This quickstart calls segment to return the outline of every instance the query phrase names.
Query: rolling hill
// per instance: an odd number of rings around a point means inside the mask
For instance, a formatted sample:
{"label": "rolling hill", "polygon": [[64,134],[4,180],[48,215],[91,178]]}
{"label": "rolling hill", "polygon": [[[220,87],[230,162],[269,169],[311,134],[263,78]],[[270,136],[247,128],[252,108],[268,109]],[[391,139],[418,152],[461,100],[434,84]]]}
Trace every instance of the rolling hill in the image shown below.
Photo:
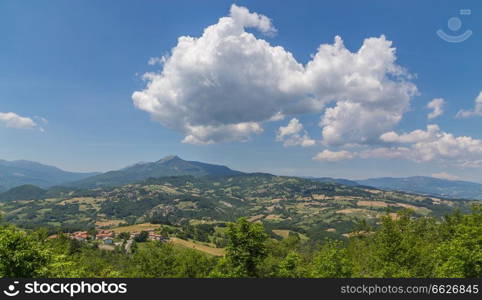
{"label": "rolling hill", "polygon": [[357,186],[362,185],[357,182],[352,180],[340,178],[322,177],[308,177],[308,179],[319,182],[330,183],[336,183],[349,186]]}
{"label": "rolling hill", "polygon": [[241,217],[246,217],[253,222],[261,222],[270,230],[287,230],[303,234],[312,239],[322,239],[327,236],[338,236],[351,233],[354,229],[359,219],[365,219],[372,224],[376,224],[381,216],[390,213],[394,217],[393,213],[407,208],[412,210],[416,216],[436,215],[440,216],[457,208],[467,212],[472,201],[422,196],[402,192],[388,191],[362,186],[350,186],[328,182],[317,182],[304,178],[276,176],[267,174],[239,174],[230,176],[209,175],[205,176],[183,176],[152,178],[133,184],[129,184],[116,187],[103,187],[92,189],[50,189],[45,192],[47,196],[31,198],[18,192],[16,199],[0,202],[0,209],[4,215],[4,220],[25,228],[47,227],[54,231],[58,229],[71,230],[91,228],[100,224],[140,224],[144,223],[169,224],[186,228],[194,224],[223,224]]}
{"label": "rolling hill", "polygon": [[69,186],[88,188],[106,186],[120,186],[126,184],[135,183],[150,178],[156,178],[172,176],[197,176],[214,175],[225,176],[240,175],[244,173],[236,171],[224,166],[192,161],[187,161],[182,159],[177,156],[168,156],[155,162],[140,163],[115,171],[111,171],[81,180],[65,184]]}
{"label": "rolling hill", "polygon": [[45,190],[34,185],[24,185],[15,187],[7,191],[0,194],[0,201],[13,201],[18,199],[27,200],[35,200],[45,198],[47,195],[46,190]]}
{"label": "rolling hill", "polygon": [[44,188],[60,184],[65,182],[83,179],[98,174],[96,173],[82,173],[68,172],[55,167],[42,164],[35,162],[23,160],[13,161],[0,160],[0,192],[5,191],[11,188],[23,185],[35,185]]}
{"label": "rolling hill", "polygon": [[421,176],[413,176],[415,177],[399,178],[384,177],[382,178],[375,178],[357,181],[359,184],[369,186],[375,187],[380,189],[401,191],[420,194],[454,198],[461,198],[482,200],[482,184],[464,181],[457,181]]}

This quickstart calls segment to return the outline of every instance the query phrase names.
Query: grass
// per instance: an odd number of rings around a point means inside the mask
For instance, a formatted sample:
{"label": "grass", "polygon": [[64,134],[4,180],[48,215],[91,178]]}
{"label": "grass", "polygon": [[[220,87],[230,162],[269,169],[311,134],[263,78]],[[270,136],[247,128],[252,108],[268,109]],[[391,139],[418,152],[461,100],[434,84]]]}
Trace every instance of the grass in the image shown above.
{"label": "grass", "polygon": [[288,238],[290,231],[291,230],[272,230],[274,234],[275,234],[285,239]]}
{"label": "grass", "polygon": [[94,224],[97,225],[95,226],[102,227],[119,226],[120,224],[126,222],[123,220],[117,220],[113,219],[115,220],[106,220],[98,221]]}
{"label": "grass", "polygon": [[175,245],[181,246],[182,247],[196,250],[215,256],[224,256],[224,249],[211,247],[191,241],[181,239],[176,237],[173,237],[168,240]]}
{"label": "grass", "polygon": [[290,234],[290,232],[298,234],[301,240],[305,240],[305,241],[309,239],[306,235],[289,230],[280,230],[274,229],[276,230],[272,230],[273,233],[283,238],[284,239],[288,238]]}
{"label": "grass", "polygon": [[376,207],[386,207],[390,206],[386,203],[382,201],[358,201],[357,204],[357,206],[361,206]]}
{"label": "grass", "polygon": [[138,224],[127,226],[123,226],[111,229],[117,234],[123,232],[135,232],[146,231],[152,229],[156,229],[161,227],[161,225],[157,224],[145,223],[141,223],[143,224]]}

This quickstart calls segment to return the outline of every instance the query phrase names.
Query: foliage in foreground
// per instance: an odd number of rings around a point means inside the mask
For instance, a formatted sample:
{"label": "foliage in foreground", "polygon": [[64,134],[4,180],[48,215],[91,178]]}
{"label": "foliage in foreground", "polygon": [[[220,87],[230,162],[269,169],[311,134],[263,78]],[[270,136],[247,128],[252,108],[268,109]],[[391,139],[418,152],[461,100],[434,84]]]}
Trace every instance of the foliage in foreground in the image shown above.
{"label": "foliage in foreground", "polygon": [[362,222],[358,232],[347,241],[327,240],[319,244],[302,241],[296,233],[281,241],[270,239],[261,224],[251,223],[243,218],[229,225],[227,232],[228,241],[225,258],[215,258],[191,249],[180,249],[169,243],[154,242],[140,243],[133,254],[126,254],[121,251],[103,251],[64,237],[48,240],[45,231],[24,231],[9,225],[0,226],[0,277],[191,277],[195,278],[214,277],[285,277],[289,278],[312,277],[316,278],[333,277],[482,277],[482,210],[480,205],[474,207],[471,214],[464,215],[457,213],[446,216],[440,220],[432,217],[413,218],[408,210],[400,213],[396,219],[387,216],[382,218],[378,227],[374,230]]}

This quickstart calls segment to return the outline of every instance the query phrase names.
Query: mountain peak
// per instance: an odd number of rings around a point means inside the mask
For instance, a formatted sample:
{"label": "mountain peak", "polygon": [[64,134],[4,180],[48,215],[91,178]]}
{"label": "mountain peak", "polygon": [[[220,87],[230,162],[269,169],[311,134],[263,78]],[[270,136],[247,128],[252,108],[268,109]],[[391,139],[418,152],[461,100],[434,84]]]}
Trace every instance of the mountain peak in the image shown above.
{"label": "mountain peak", "polygon": [[158,162],[161,163],[172,161],[184,161],[181,158],[176,155],[169,155],[159,160]]}
{"label": "mountain peak", "polygon": [[204,176],[208,175],[229,176],[244,174],[238,171],[232,170],[225,166],[205,163],[194,161],[186,161],[175,155],[169,155],[157,161],[149,163],[138,164],[118,170],[111,171],[75,182],[70,183],[67,185],[86,187],[111,186],[117,186],[125,184],[140,182],[149,178],[155,178],[175,176]]}

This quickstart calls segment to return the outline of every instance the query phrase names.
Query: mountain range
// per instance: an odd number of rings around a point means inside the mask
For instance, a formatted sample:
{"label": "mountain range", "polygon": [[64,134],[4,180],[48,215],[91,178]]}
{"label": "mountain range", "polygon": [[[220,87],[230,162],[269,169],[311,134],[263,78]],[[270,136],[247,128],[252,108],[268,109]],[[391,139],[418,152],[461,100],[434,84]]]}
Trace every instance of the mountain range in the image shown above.
{"label": "mountain range", "polygon": [[[34,185],[45,188],[57,185],[73,188],[115,187],[138,182],[151,178],[159,178],[173,176],[191,176],[198,177],[210,175],[215,176],[228,176],[245,175],[245,173],[231,169],[225,166],[184,160],[177,156],[171,155],[154,162],[142,162],[117,170],[101,173],[81,173],[67,172],[55,167],[29,161],[8,161],[0,160],[0,193],[12,188],[23,185]],[[464,181],[456,181],[420,176],[403,178],[392,178],[388,177],[359,180],[352,180],[326,177],[316,178],[310,177],[306,179],[318,182],[342,184],[348,186],[367,186],[385,190],[389,190],[451,198],[461,198],[482,200],[482,184]]]}
{"label": "mountain range", "polygon": [[482,200],[482,184],[472,182],[462,181],[448,180],[430,177],[418,176],[412,176],[414,177],[398,178],[385,177],[379,178],[375,178],[357,181],[358,184],[368,186],[374,187],[385,190],[394,190],[420,194],[454,198],[461,198]]}
{"label": "mountain range", "polygon": [[175,155],[171,155],[163,158],[155,162],[143,162],[115,171],[111,171],[77,181],[64,184],[70,186],[84,188],[90,188],[102,186],[118,186],[126,184],[138,182],[150,178],[156,178],[174,176],[204,176],[209,175],[230,176],[243,174],[242,172],[236,171],[224,166],[184,160]]}
{"label": "mountain range", "polygon": [[11,188],[27,184],[35,185],[41,187],[49,187],[70,181],[74,181],[93,176],[99,173],[84,173],[68,172],[52,166],[45,165],[35,162],[23,160],[12,161],[0,160],[0,191],[5,191]]}

